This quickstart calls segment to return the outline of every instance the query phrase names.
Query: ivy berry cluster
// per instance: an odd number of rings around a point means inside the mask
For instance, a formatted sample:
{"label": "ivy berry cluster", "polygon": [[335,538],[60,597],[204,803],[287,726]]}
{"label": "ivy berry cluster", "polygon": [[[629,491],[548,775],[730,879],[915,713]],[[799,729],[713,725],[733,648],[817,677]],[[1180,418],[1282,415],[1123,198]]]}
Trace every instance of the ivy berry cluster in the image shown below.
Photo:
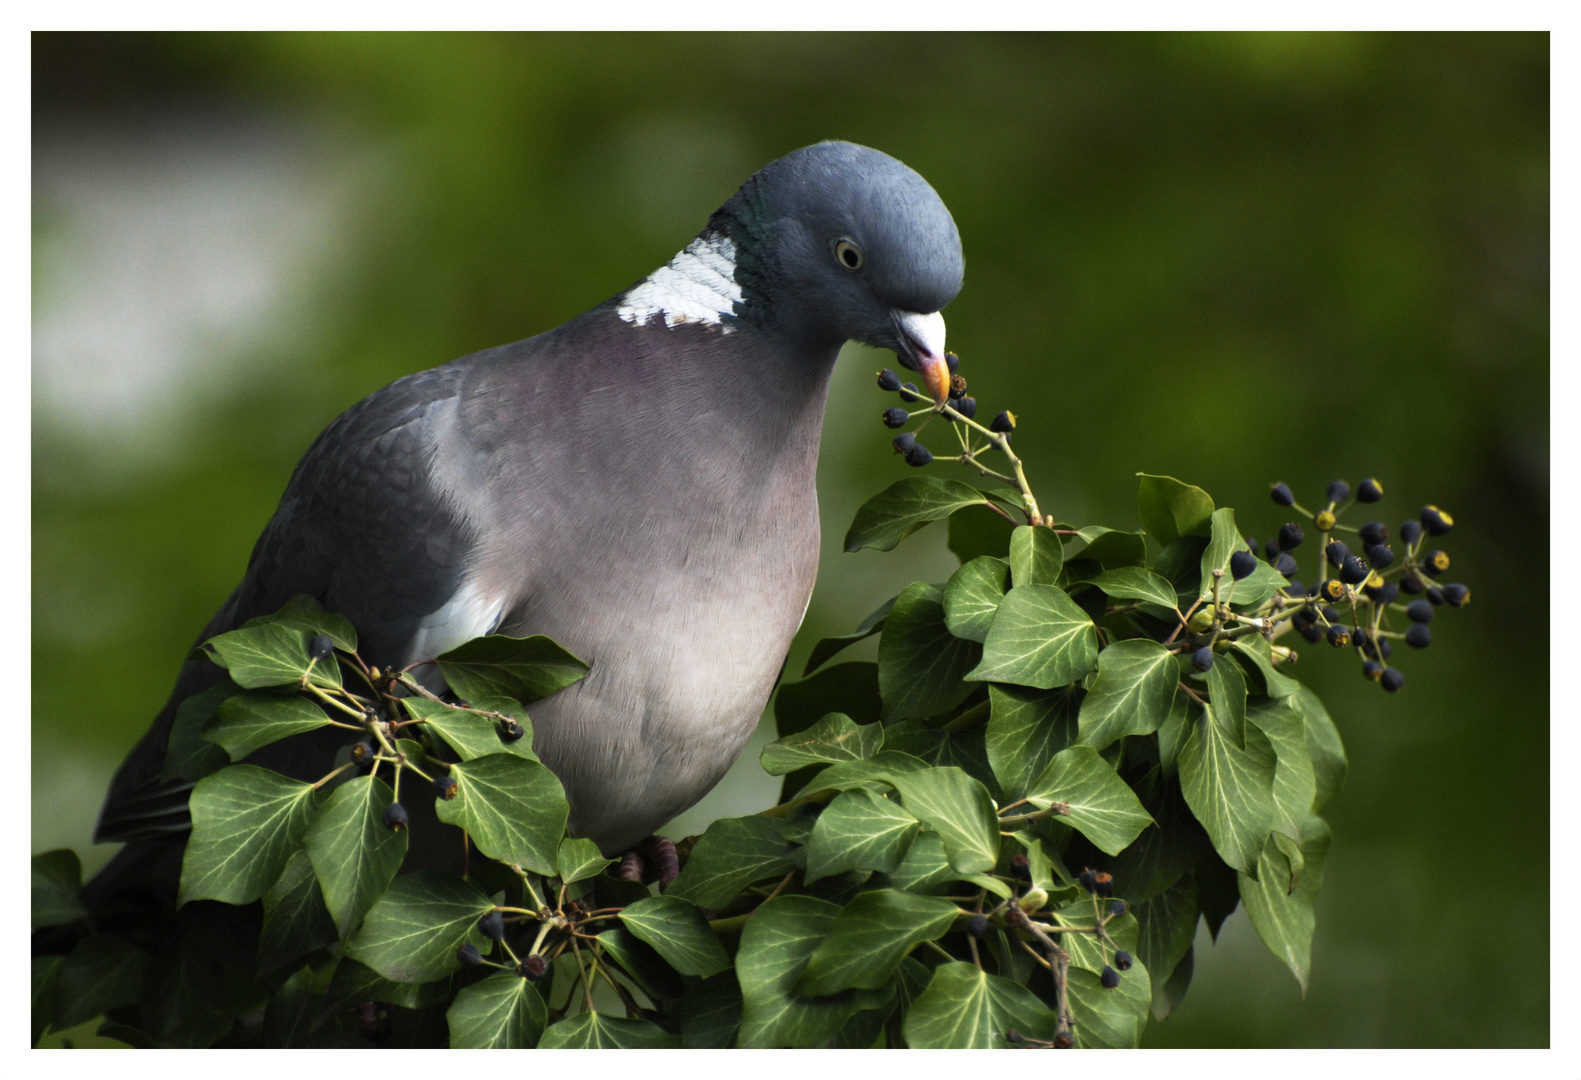
{"label": "ivy berry cluster", "polygon": [[[1392,540],[1388,525],[1377,519],[1358,526],[1342,523],[1341,517],[1358,506],[1376,504],[1384,497],[1383,483],[1370,477],[1352,489],[1344,479],[1330,483],[1322,509],[1314,512],[1297,503],[1290,487],[1281,481],[1270,486],[1271,501],[1302,515],[1318,535],[1318,583],[1308,586],[1295,577],[1300,568],[1293,553],[1305,543],[1306,530],[1300,522],[1286,522],[1263,549],[1269,564],[1290,581],[1284,595],[1306,601],[1290,622],[1309,643],[1326,642],[1337,650],[1356,646],[1363,675],[1393,694],[1404,686],[1405,674],[1391,664],[1394,640],[1419,650],[1430,646],[1436,607],[1462,607],[1470,601],[1470,588],[1460,583],[1438,583],[1452,563],[1448,552],[1430,545],[1451,532],[1453,515],[1432,504],[1423,506],[1417,518],[1402,522]],[[1257,542],[1248,536],[1248,550],[1233,554],[1228,568],[1237,581],[1255,572]]]}

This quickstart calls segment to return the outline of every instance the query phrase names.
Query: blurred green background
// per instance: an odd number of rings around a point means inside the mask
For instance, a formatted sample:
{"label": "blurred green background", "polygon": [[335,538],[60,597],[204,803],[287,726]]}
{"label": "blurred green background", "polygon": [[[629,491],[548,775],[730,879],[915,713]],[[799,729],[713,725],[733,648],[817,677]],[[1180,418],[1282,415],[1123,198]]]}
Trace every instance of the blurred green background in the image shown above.
{"label": "blurred green background", "polygon": [[[232,588],[300,453],[338,412],[399,375],[549,328],[623,289],[678,251],[752,170],[799,145],[837,136],[885,149],[928,177],[955,215],[967,253],[966,288],[948,310],[949,338],[984,409],[1019,413],[1018,445],[1043,502],[1074,523],[1137,528],[1134,472],[1166,472],[1204,487],[1263,539],[1284,519],[1264,492],[1277,479],[1314,502],[1332,477],[1381,477],[1391,526],[1429,500],[1455,513],[1451,577],[1473,586],[1473,605],[1441,617],[1432,650],[1402,658],[1409,685],[1395,698],[1359,678],[1353,658],[1310,651],[1299,666],[1338,720],[1351,756],[1350,782],[1327,810],[1336,834],[1319,905],[1312,985],[1306,1001],[1237,911],[1214,948],[1198,938],[1196,983],[1176,1016],[1149,1029],[1149,1045],[1529,1046],[1549,1043],[1548,679],[1546,590],[1529,569],[1548,565],[1549,47],[1544,35],[913,36],[34,36],[33,41],[33,846],[74,846],[92,867],[110,855],[87,841],[107,777],[160,705],[191,638]],[[889,454],[872,372],[893,358],[853,346],[836,373],[819,468],[824,527],[823,571],[789,671],[821,635],[842,632],[911,579],[943,580],[954,562],[936,525],[890,554],[839,552],[854,507],[907,470]],[[717,792],[671,827],[679,835],[774,799],[752,748]]]}

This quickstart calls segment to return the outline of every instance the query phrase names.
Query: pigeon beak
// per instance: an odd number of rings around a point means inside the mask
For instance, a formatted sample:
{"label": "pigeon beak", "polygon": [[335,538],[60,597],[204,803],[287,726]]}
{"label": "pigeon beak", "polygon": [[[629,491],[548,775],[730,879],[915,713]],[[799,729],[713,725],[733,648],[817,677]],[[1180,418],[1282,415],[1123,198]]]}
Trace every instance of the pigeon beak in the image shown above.
{"label": "pigeon beak", "polygon": [[921,374],[925,384],[937,403],[943,403],[949,397],[950,375],[944,356],[945,324],[940,313],[923,314],[895,311],[893,315],[901,348],[900,357],[904,364]]}

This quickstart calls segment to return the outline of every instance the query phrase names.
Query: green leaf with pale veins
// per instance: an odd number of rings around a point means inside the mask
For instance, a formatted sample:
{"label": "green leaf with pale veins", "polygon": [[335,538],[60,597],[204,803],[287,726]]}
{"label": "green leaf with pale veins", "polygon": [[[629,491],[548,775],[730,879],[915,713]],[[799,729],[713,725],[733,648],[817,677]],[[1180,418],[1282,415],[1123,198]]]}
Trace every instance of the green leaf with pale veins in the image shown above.
{"label": "green leaf with pale veins", "polygon": [[758,906],[742,932],[735,965],[744,1000],[739,1043],[746,1048],[803,1047],[820,1045],[838,1033],[847,1020],[861,1009],[883,1005],[893,993],[852,990],[829,996],[803,997],[792,990],[841,909],[836,905],[810,896],[784,895]]}
{"label": "green leaf with pale veins", "polygon": [[1123,973],[1119,986],[1112,991],[1102,988],[1099,974],[1073,966],[1068,973],[1068,991],[1078,1048],[1135,1048],[1139,1045],[1151,1003],[1151,983],[1144,964],[1136,961],[1130,971]]}
{"label": "green leaf with pale veins", "polygon": [[1001,557],[1008,551],[1009,538],[1015,523],[985,503],[978,506],[967,508],[951,515],[947,525],[948,534],[947,547],[963,564],[983,555]]}
{"label": "green leaf with pale veins", "polygon": [[1295,693],[1301,686],[1300,682],[1277,670],[1272,662],[1270,643],[1259,635],[1248,639],[1241,639],[1232,643],[1231,651],[1270,697],[1285,698]]}
{"label": "green leaf with pale veins", "polygon": [[867,616],[853,633],[825,638],[815,644],[804,667],[803,678],[808,676],[844,649],[881,631],[896,598],[892,597]]}
{"label": "green leaf with pale veins", "polygon": [[1168,974],[1173,972],[1192,946],[1199,917],[1198,889],[1195,878],[1188,874],[1164,891],[1148,900],[1130,905],[1139,927],[1135,955],[1149,971],[1153,981],[1152,995],[1155,1014],[1162,1001]]}
{"label": "green leaf with pale veins", "polygon": [[58,849],[31,857],[31,925],[33,929],[70,923],[86,916],[87,912],[80,899],[81,883],[81,864],[75,852],[68,849]]}
{"label": "green leaf with pale veins", "polygon": [[1244,873],[1254,871],[1275,815],[1272,792],[1275,763],[1272,753],[1263,753],[1258,745],[1238,746],[1208,708],[1200,719],[1188,721],[1189,732],[1178,762],[1182,792],[1192,812],[1200,822],[1225,863]]}
{"label": "green leaf with pale veins", "polygon": [[936,767],[913,773],[894,773],[889,778],[901,796],[903,806],[919,820],[937,831],[942,839],[952,867],[960,873],[972,874],[990,871],[997,862],[999,849],[998,824],[993,804],[986,787],[958,767]]}
{"label": "green leaf with pale veins", "polygon": [[233,761],[240,761],[262,747],[290,736],[328,726],[329,719],[320,707],[301,695],[262,691],[249,691],[225,700],[202,731],[203,738],[222,747]]}
{"label": "green leaf with pale veins", "polygon": [[594,877],[615,861],[604,857],[597,844],[585,838],[564,838],[560,844],[557,859],[558,873],[564,883],[568,884]]}
{"label": "green leaf with pale veins", "polygon": [[64,962],[65,957],[57,956],[35,956],[31,958],[31,998],[30,1002],[31,1044],[34,1048],[45,1031],[53,1020],[55,991],[60,970]]}
{"label": "green leaf with pale veins", "polygon": [[197,783],[189,801],[193,824],[182,864],[179,904],[207,898],[231,904],[245,904],[259,899],[278,878],[291,854],[298,848],[317,810],[314,788],[252,765],[231,765]]}
{"label": "green leaf with pale veins", "polygon": [[54,997],[55,1007],[51,1025],[57,1031],[77,1026],[109,1010],[136,1003],[143,996],[148,956],[125,938],[112,933],[98,933],[81,941],[65,959],[55,977]]}
{"label": "green leaf with pale veins", "polygon": [[1210,541],[1199,562],[1200,581],[1199,598],[1205,601],[1213,597],[1214,571],[1219,571],[1219,598],[1222,603],[1231,603],[1236,595],[1237,584],[1229,571],[1230,558],[1236,551],[1250,551],[1235,524],[1233,509],[1226,507],[1213,511],[1210,521]]}
{"label": "green leaf with pale veins", "polygon": [[746,887],[760,880],[785,874],[795,863],[789,823],[781,818],[753,817],[716,820],[696,843],[680,875],[666,893],[712,909],[722,909]]}
{"label": "green leaf with pale veins", "polygon": [[1058,1021],[1053,1011],[1026,988],[1006,978],[987,974],[969,962],[954,962],[939,965],[926,989],[906,1014],[903,1030],[907,1045],[914,1049],[964,1049],[1013,1048],[1004,1033],[1012,1028],[1029,1037],[1052,1040]]}
{"label": "green leaf with pale veins", "polygon": [[979,643],[955,637],[948,629],[940,590],[919,581],[902,591],[888,617],[878,649],[878,675],[885,719],[919,718],[938,714],[959,705],[973,690],[961,680],[977,664],[984,649]]}
{"label": "green leaf with pale veins", "polygon": [[910,754],[893,750],[884,750],[870,759],[837,763],[821,770],[809,782],[806,789],[808,794],[824,790],[845,790],[859,787],[878,792],[894,787],[891,777],[898,773],[920,772],[928,768],[928,764]]}
{"label": "green leaf with pale veins", "polygon": [[819,815],[807,846],[806,883],[810,884],[820,879],[853,870],[888,872],[894,871],[920,828],[917,818],[894,801],[864,789],[842,791]]}
{"label": "green leaf with pale veins", "polygon": [[543,634],[520,639],[501,634],[470,640],[438,658],[438,667],[447,684],[462,698],[475,701],[480,698],[502,696],[526,703],[538,700],[574,684],[587,674],[590,666]]}
{"label": "green leaf with pale veins", "polygon": [[1188,732],[1189,699],[1185,696],[1177,693],[1165,722],[1159,728],[1157,734],[1161,769],[1167,774],[1174,774],[1178,769],[1178,761],[1179,753]]}
{"label": "green leaf with pale veins", "polygon": [[265,974],[297,961],[314,951],[334,943],[338,938],[336,926],[322,898],[322,892],[307,851],[299,850],[292,854],[279,878],[264,895],[259,948],[259,971]]}
{"label": "green leaf with pale veins", "polygon": [[808,765],[867,759],[880,751],[884,741],[884,728],[878,724],[857,725],[845,714],[829,713],[808,729],[782,738],[766,746],[761,755],[762,768],[771,775],[782,775]]}
{"label": "green leaf with pale veins", "polygon": [[547,1010],[542,998],[527,980],[512,972],[498,972],[461,990],[446,1013],[450,1048],[511,1049],[532,1048],[536,1046],[547,1021]]}
{"label": "green leaf with pale veins", "polygon": [[438,735],[464,762],[502,752],[534,761],[538,760],[532,749],[532,726],[524,708],[512,698],[485,698],[473,704],[480,707],[486,701],[490,710],[513,716],[524,729],[524,736],[508,743],[500,737],[499,722],[475,711],[452,706],[425,698],[414,696],[402,699],[402,705],[414,719],[424,721],[422,726]]}
{"label": "green leaf with pale veins", "polygon": [[1238,667],[1220,656],[1205,675],[1212,707],[1211,718],[1237,746],[1244,745],[1247,692],[1245,680]]}
{"label": "green leaf with pale veins", "polygon": [[1173,585],[1152,570],[1136,566],[1124,566],[1104,572],[1091,580],[1091,584],[1113,599],[1127,599],[1157,604],[1171,610],[1177,610],[1177,595]]}
{"label": "green leaf with pale veins", "polygon": [[1009,587],[1010,569],[1002,559],[986,556],[968,561],[952,575],[945,587],[942,600],[947,630],[956,637],[980,643],[985,640],[998,607]]}
{"label": "green leaf with pale veins", "polygon": [[969,506],[987,504],[981,491],[961,482],[931,477],[911,477],[898,481],[866,502],[857,512],[844,541],[844,551],[853,552],[869,547],[882,551],[890,551],[905,538],[932,521],[947,518],[956,511]]}
{"label": "green leaf with pale veins", "polygon": [[394,982],[427,984],[459,969],[458,948],[469,941],[485,952],[491,945],[477,928],[477,921],[495,906],[476,886],[451,874],[422,870],[399,877],[369,912],[360,930],[346,945],[346,954]]}
{"label": "green leaf with pale veins", "polygon": [[649,945],[673,968],[681,974],[706,978],[730,968],[731,962],[719,940],[709,928],[702,915],[694,905],[674,895],[664,895],[643,900],[624,908],[619,915],[620,920],[632,934]]}
{"label": "green leaf with pale veins", "polygon": [[208,640],[201,646],[215,662],[226,668],[232,680],[241,687],[251,689],[300,685],[302,676],[309,673],[310,682],[321,687],[336,688],[341,686],[339,667],[333,658],[314,664],[310,658],[307,647],[314,634],[279,623],[263,623],[222,634]]}
{"label": "green leaf with pale veins", "polygon": [[1348,761],[1338,730],[1317,695],[1303,685],[1292,698],[1292,703],[1301,716],[1314,770],[1315,790],[1312,813],[1320,811],[1329,798],[1342,787],[1348,768]]}
{"label": "green leaf with pale veins", "polygon": [[610,1016],[595,1012],[583,1012],[548,1027],[537,1046],[541,1049],[677,1049],[682,1045],[679,1036],[669,1034],[653,1022]]}
{"label": "green leaf with pale veins", "polygon": [[1235,584],[1233,605],[1238,611],[1247,612],[1255,610],[1281,589],[1288,587],[1289,581],[1267,562],[1259,560],[1251,575]]}
{"label": "green leaf with pale veins", "polygon": [[597,939],[603,950],[605,959],[614,963],[624,972],[628,980],[651,999],[657,1001],[682,997],[685,991],[685,979],[671,968],[654,949],[623,928],[615,927],[599,933]]}
{"label": "green leaf with pale veins", "polygon": [[1320,818],[1312,816],[1304,823],[1301,849],[1305,868],[1293,893],[1288,893],[1278,880],[1277,865],[1283,858],[1274,854],[1272,839],[1264,852],[1256,881],[1242,873],[1238,877],[1241,897],[1253,926],[1269,950],[1293,972],[1305,995],[1310,973],[1310,954],[1314,925],[1313,906],[1320,886],[1331,837],[1329,826]]}
{"label": "green leaf with pale veins", "polygon": [[1178,661],[1164,646],[1150,639],[1136,638],[1117,642],[1099,652],[1097,677],[1080,706],[1078,723],[1080,743],[1103,749],[1124,736],[1149,734],[1163,725],[1168,718],[1178,683]]}
{"label": "green leaf with pale veins", "polygon": [[1132,790],[1093,747],[1073,746],[1059,753],[1030,787],[1026,799],[1040,810],[1061,803],[1069,809],[1058,818],[1079,831],[1101,850],[1113,856],[1125,849],[1153,820]]}
{"label": "green leaf with pale veins", "polygon": [[719,1049],[733,1047],[742,1015],[742,994],[733,968],[703,981],[688,991],[680,1006],[680,1019],[683,1044],[686,1049]]}
{"label": "green leaf with pale veins", "polygon": [[986,755],[1006,799],[1012,801],[1023,797],[1029,784],[1059,752],[1076,740],[1077,720],[1082,695],[1078,687],[1043,690],[1007,684],[990,684],[989,691],[991,714],[985,732]]}
{"label": "green leaf with pale veins", "polygon": [[794,993],[822,997],[852,988],[877,990],[889,982],[905,955],[921,942],[935,940],[953,925],[959,910],[953,901],[891,889],[864,891],[844,907],[835,918],[792,989]]}
{"label": "green leaf with pale veins", "polygon": [[1001,604],[983,648],[982,662],[963,677],[969,681],[991,681],[1049,689],[1071,683],[1091,672],[1097,663],[1098,648],[1095,628],[1089,616],[1058,587],[1047,585],[1014,586]]}
{"label": "green leaf with pale veins", "polygon": [[180,702],[171,728],[162,776],[163,780],[197,781],[230,764],[230,758],[221,747],[203,738],[203,730],[223,702],[243,690],[227,676],[219,684]]}
{"label": "green leaf with pale veins", "polygon": [[393,881],[408,848],[409,836],[407,829],[392,830],[383,825],[383,815],[395,799],[389,785],[372,775],[349,780],[336,788],[304,835],[303,843],[319,881],[325,905],[330,912],[342,937],[346,937]]}
{"label": "green leaf with pale veins", "polygon": [[1203,490],[1170,477],[1139,473],[1140,482],[1138,508],[1144,529],[1161,545],[1167,545],[1182,535],[1209,536],[1210,522],[1214,507],[1211,497]]}
{"label": "green leaf with pale veins", "polygon": [[1009,559],[1014,585],[1056,585],[1063,565],[1063,548],[1060,538],[1050,527],[1018,526],[1012,534],[1009,552]]}
{"label": "green leaf with pale veins", "polygon": [[1298,837],[1316,799],[1316,778],[1301,716],[1290,704],[1290,698],[1274,699],[1258,697],[1250,700],[1247,717],[1249,725],[1261,731],[1268,741],[1276,760],[1272,792],[1277,813],[1275,826],[1291,837]]}
{"label": "green leaf with pale veins", "polygon": [[546,875],[557,873],[559,842],[564,833],[569,811],[562,786],[552,772],[542,765],[504,752],[453,765],[448,775],[457,781],[458,789],[453,799],[435,801],[438,820],[464,828],[477,848],[489,858]]}
{"label": "green leaf with pale veins", "polygon": [[1076,538],[1068,539],[1064,559],[1067,565],[1078,559],[1084,562],[1095,562],[1104,570],[1128,566],[1142,566],[1146,560],[1146,545],[1144,533],[1140,531],[1131,532],[1116,530],[1100,526],[1089,526],[1079,530]]}
{"label": "green leaf with pale veins", "polygon": [[311,596],[299,593],[273,614],[253,618],[244,623],[244,628],[269,623],[277,624],[293,629],[305,631],[314,636],[321,634],[329,636],[336,648],[348,653],[356,653],[358,641],[354,628],[344,616],[328,612]]}
{"label": "green leaf with pale veins", "polygon": [[966,879],[950,866],[941,837],[933,830],[923,830],[915,836],[895,870],[887,875],[887,884],[892,887],[922,894],[935,894],[952,882]]}

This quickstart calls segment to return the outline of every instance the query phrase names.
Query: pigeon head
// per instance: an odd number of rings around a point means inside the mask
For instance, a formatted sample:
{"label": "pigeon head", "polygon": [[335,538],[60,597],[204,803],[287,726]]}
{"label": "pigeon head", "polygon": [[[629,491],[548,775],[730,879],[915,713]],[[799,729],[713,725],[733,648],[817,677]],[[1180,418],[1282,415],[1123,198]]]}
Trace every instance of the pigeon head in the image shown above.
{"label": "pigeon head", "polygon": [[734,307],[735,316],[804,350],[825,354],[849,339],[895,351],[903,365],[919,372],[937,400],[946,398],[949,378],[943,355],[945,328],[940,311],[961,289],[964,261],[956,224],[937,193],[917,172],[884,153],[851,143],[830,141],[794,151],[761,169],[713,216],[700,241],[723,234],[733,248],[734,277],[741,294]]}

